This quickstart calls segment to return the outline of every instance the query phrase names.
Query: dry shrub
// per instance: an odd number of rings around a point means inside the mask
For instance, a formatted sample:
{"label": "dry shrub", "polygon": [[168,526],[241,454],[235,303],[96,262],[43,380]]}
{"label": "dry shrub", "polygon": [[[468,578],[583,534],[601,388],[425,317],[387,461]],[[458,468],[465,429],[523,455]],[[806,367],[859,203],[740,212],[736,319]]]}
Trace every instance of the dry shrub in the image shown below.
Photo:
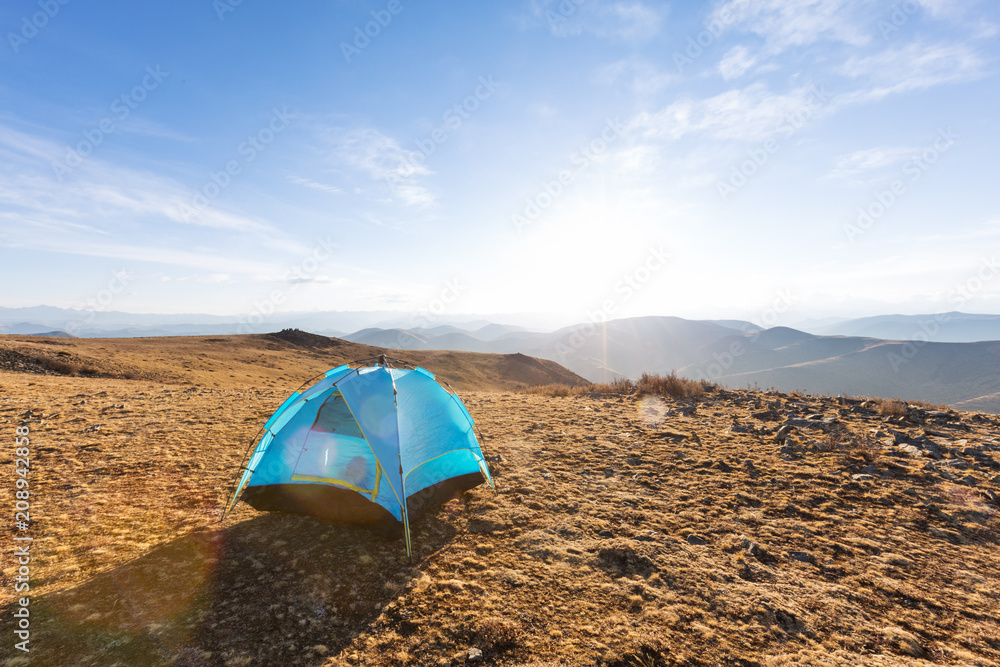
{"label": "dry shrub", "polygon": [[501,652],[516,648],[521,642],[522,629],[520,623],[501,617],[488,617],[479,623],[477,635],[479,645],[484,651]]}
{"label": "dry shrub", "polygon": [[536,385],[522,389],[521,392],[552,397],[578,396],[587,393],[630,395],[634,394],[668,396],[679,398],[697,398],[716,388],[715,384],[704,380],[697,381],[679,377],[673,371],[669,375],[661,376],[657,374],[643,373],[637,383],[627,378],[619,378],[607,383],[594,383],[582,386],[572,386],[561,384]]}
{"label": "dry shrub", "polygon": [[76,375],[81,371],[81,367],[76,364],[70,363],[55,359],[42,355],[32,357],[33,361],[46,368],[61,374],[70,375]]}
{"label": "dry shrub", "polygon": [[579,396],[585,393],[616,394],[632,394],[635,390],[635,385],[629,378],[618,378],[609,383],[593,383],[581,386],[572,386],[564,384],[551,384],[530,386],[520,390],[524,393],[553,397]]}
{"label": "dry shrub", "polygon": [[537,395],[552,397],[563,397],[580,395],[584,391],[584,387],[575,387],[564,384],[547,384],[545,385],[535,385],[523,388],[521,393],[527,393]]}
{"label": "dry shrub", "polygon": [[660,638],[650,634],[645,635],[631,641],[628,647],[621,651],[619,656],[610,656],[606,663],[608,667],[667,667],[675,662],[670,656],[670,652],[666,643]]}
{"label": "dry shrub", "polygon": [[881,444],[869,435],[865,434],[857,436],[853,436],[848,439],[846,443],[846,451],[848,455],[858,456],[866,462],[870,464],[877,461],[882,451]]}
{"label": "dry shrub", "polygon": [[696,381],[678,377],[674,371],[668,375],[664,376],[643,373],[636,386],[639,394],[648,394],[674,397],[679,398],[696,398],[702,396],[716,385],[706,381]]}
{"label": "dry shrub", "polygon": [[898,398],[887,399],[883,398],[875,399],[876,407],[881,415],[895,417],[907,416],[908,412],[908,408],[907,403]]}
{"label": "dry shrub", "polygon": [[589,386],[588,391],[596,393],[631,394],[635,391],[636,387],[633,381],[627,378],[618,378],[609,383],[603,383],[593,384]]}

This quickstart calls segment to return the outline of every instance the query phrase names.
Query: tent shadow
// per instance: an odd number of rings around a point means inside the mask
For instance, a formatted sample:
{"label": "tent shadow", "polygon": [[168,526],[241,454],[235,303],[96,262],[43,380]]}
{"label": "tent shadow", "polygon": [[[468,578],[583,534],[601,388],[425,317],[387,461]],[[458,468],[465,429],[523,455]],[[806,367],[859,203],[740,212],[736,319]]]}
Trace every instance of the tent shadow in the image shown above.
{"label": "tent shadow", "polygon": [[[223,664],[284,664],[317,665],[341,651],[385,611],[394,621],[394,629],[406,631],[405,611],[392,603],[419,572],[409,565],[402,540],[386,540],[363,529],[328,524],[308,517],[278,513],[263,513],[229,527],[191,533],[75,587],[38,598],[31,603],[31,664],[169,664],[193,666]],[[423,517],[416,526],[414,566],[451,541],[456,532],[441,510]]]}

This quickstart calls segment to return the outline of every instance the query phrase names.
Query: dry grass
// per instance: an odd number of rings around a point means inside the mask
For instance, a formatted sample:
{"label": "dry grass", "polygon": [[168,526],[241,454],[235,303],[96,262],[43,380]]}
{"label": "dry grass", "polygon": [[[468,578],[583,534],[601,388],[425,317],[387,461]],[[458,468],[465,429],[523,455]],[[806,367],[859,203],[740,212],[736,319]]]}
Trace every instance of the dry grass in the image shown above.
{"label": "dry grass", "polygon": [[874,400],[880,415],[895,417],[902,417],[907,415],[909,411],[907,403],[897,398],[885,399],[887,398],[879,398]]}
{"label": "dry grass", "polygon": [[715,388],[715,385],[706,381],[696,381],[678,377],[674,371],[665,376],[643,373],[638,381],[633,381],[627,378],[616,379],[609,383],[596,383],[580,386],[572,386],[561,384],[535,385],[521,390],[527,393],[552,397],[578,396],[586,394],[638,395],[667,396],[675,398],[698,398]]}
{"label": "dry grass", "polygon": [[676,398],[696,398],[704,396],[708,390],[715,388],[712,383],[705,381],[696,381],[678,377],[674,371],[665,376],[643,373],[636,386],[637,392],[641,395],[668,396]]}
{"label": "dry grass", "polygon": [[[481,486],[414,522],[414,562],[407,561],[401,542],[384,540],[363,530],[244,508],[219,523],[219,510],[251,434],[314,367],[329,367],[330,355],[234,343],[228,362],[204,340],[97,342],[73,348],[74,360],[103,345],[111,359],[149,357],[157,368],[185,374],[162,381],[0,372],[0,430],[29,425],[33,452],[32,664],[394,666],[440,664],[478,647],[487,666],[800,665],[1000,665],[1000,518],[996,501],[999,422],[993,417],[963,418],[951,442],[935,473],[922,458],[898,453],[879,410],[822,398],[742,391],[706,391],[689,412],[690,396],[617,391],[557,396],[512,392],[487,384],[462,396],[486,437],[486,455],[500,457],[497,494]],[[804,421],[810,413],[837,416],[836,448],[784,456],[773,439],[780,422],[759,418],[774,409]],[[2,569],[3,614],[9,614],[16,564],[8,559]],[[916,438],[924,427],[894,424],[892,429]],[[866,464],[878,469],[865,481],[851,478]],[[13,467],[10,452],[0,455],[0,466]]]}
{"label": "dry grass", "polygon": [[912,408],[919,408],[933,410],[949,410],[948,406],[919,400],[904,401],[898,398],[875,398],[873,401],[880,414],[891,417],[904,417],[908,415]]}

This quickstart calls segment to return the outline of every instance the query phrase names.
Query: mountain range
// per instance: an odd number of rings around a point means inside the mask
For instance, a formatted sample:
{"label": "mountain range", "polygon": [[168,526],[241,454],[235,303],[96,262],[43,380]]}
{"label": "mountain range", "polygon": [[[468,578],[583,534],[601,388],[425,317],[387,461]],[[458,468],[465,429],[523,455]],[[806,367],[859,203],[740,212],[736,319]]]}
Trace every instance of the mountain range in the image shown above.
{"label": "mountain range", "polygon": [[[680,376],[709,380],[731,388],[757,387],[816,393],[897,397],[948,405],[967,410],[1000,411],[1000,316],[954,313],[920,316],[891,315],[823,323],[810,332],[786,327],[763,328],[742,320],[689,320],[676,317],[652,316],[579,324],[544,333],[509,324],[499,324],[479,316],[451,320],[432,326],[401,327],[415,318],[394,312],[284,314],[266,323],[274,328],[292,326],[357,343],[401,351],[445,350],[508,354],[519,353],[555,361],[592,382],[606,382],[615,378],[676,371]],[[77,326],[77,335],[109,337],[237,333],[239,324],[231,318],[202,315],[138,316],[128,313],[94,312],[89,329]],[[41,307],[34,309],[0,309],[0,330],[6,333],[58,335],[67,322],[79,321],[79,311]],[[349,334],[345,325],[367,324]],[[110,327],[104,332],[88,334],[95,326]]]}

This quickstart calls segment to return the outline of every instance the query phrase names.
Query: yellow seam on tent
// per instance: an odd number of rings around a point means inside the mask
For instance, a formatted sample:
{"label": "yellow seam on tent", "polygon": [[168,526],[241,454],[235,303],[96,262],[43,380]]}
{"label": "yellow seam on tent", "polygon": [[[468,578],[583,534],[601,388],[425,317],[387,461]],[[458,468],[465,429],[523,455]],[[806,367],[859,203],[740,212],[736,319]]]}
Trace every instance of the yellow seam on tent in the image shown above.
{"label": "yellow seam on tent", "polygon": [[472,450],[468,448],[456,448],[458,449],[449,450],[432,458],[422,462],[414,467],[403,476],[405,477],[407,476],[418,468],[424,465],[448,454],[455,452],[464,451],[468,451],[472,454]]}
{"label": "yellow seam on tent", "polygon": [[376,457],[376,477],[374,487],[371,493],[372,495],[372,502],[375,502],[375,498],[377,497],[380,483],[380,479],[382,475],[382,469],[380,463]]}
{"label": "yellow seam on tent", "polygon": [[495,490],[495,486],[491,476],[488,472],[488,470],[484,462],[477,459],[480,470],[490,487]]}
{"label": "yellow seam on tent", "polygon": [[[344,402],[355,421],[356,424],[370,450],[377,464],[380,465],[379,457],[375,453],[360,423],[357,419],[351,407],[344,396]],[[399,496],[387,475],[387,481],[402,509],[402,503]]]}
{"label": "yellow seam on tent", "polygon": [[291,481],[304,481],[317,482],[329,484],[333,484],[343,486],[360,493],[372,493],[372,490],[365,489],[345,481],[332,478],[327,478],[315,476],[303,475],[291,475]]}

